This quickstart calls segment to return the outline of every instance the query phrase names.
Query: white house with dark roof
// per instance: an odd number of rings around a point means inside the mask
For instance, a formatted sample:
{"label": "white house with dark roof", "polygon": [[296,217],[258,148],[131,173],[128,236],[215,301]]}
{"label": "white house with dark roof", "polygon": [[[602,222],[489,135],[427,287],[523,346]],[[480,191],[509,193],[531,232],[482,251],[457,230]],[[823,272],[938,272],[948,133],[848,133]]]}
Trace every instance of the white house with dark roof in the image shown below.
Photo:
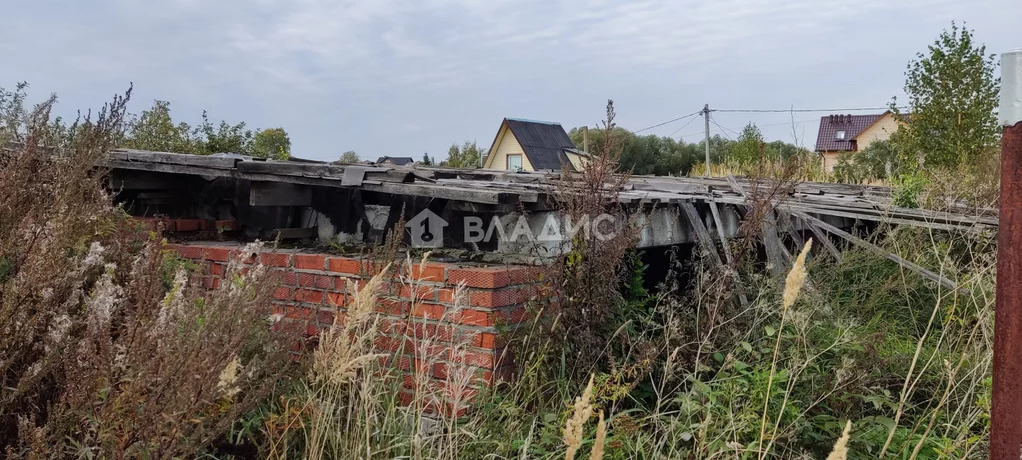
{"label": "white house with dark roof", "polygon": [[856,152],[866,148],[873,142],[880,140],[887,140],[901,125],[890,110],[880,114],[852,115],[828,115],[821,117],[815,151],[821,155],[824,169],[828,173],[832,172],[840,154],[846,152]]}
{"label": "white house with dark roof", "polygon": [[490,148],[483,169],[518,171],[560,171],[566,164],[570,170],[579,170],[584,167],[589,154],[575,148],[567,133],[559,123],[512,118],[504,118]]}

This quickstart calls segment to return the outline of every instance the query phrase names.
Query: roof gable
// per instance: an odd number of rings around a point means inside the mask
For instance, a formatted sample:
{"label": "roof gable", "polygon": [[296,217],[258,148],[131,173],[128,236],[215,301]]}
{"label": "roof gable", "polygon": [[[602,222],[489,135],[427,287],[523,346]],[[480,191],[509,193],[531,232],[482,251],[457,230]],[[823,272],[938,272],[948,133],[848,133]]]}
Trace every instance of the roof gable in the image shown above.
{"label": "roof gable", "polygon": [[[890,112],[886,112],[878,114],[856,115],[829,115],[821,117],[816,146],[816,152],[831,151],[855,151],[855,145],[851,141],[863,131]],[[844,131],[843,139],[838,139],[837,133]]]}
{"label": "roof gable", "polygon": [[563,164],[571,164],[564,150],[576,148],[568,135],[559,123],[512,118],[506,118],[504,122],[521,146],[533,167],[537,170],[560,170]]}
{"label": "roof gable", "polygon": [[379,164],[383,163],[389,160],[392,164],[400,166],[410,164],[415,161],[410,157],[399,157],[383,156],[378,159],[375,163]]}

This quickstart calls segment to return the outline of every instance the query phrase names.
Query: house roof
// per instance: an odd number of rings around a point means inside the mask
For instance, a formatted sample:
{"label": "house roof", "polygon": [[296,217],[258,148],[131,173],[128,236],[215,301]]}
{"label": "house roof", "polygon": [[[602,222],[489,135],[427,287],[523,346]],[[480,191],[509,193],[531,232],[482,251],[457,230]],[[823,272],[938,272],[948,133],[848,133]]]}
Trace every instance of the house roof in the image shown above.
{"label": "house roof", "polygon": [[[878,114],[856,115],[828,115],[821,117],[816,146],[816,152],[831,151],[855,151],[855,145],[851,141],[888,112]],[[838,131],[844,131],[843,139],[838,139]]]}
{"label": "house roof", "polygon": [[537,170],[560,170],[563,164],[571,164],[565,152],[566,149],[575,149],[574,145],[566,132],[559,123],[513,118],[506,118],[505,122],[518,141],[532,166]]}
{"label": "house roof", "polygon": [[410,157],[398,157],[384,156],[379,158],[375,163],[379,164],[383,163],[389,160],[392,164],[396,165],[401,166],[413,163],[415,161]]}

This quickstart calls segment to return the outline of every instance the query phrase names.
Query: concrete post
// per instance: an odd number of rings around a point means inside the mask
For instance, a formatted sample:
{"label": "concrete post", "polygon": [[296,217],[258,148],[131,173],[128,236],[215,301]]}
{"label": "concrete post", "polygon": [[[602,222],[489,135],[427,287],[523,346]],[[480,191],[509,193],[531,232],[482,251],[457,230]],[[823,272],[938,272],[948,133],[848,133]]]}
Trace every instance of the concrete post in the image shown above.
{"label": "concrete post", "polygon": [[1003,127],[1001,164],[1000,208],[999,213],[993,377],[990,442],[990,459],[1019,459],[1022,445],[1022,49],[1001,54],[1000,122]]}

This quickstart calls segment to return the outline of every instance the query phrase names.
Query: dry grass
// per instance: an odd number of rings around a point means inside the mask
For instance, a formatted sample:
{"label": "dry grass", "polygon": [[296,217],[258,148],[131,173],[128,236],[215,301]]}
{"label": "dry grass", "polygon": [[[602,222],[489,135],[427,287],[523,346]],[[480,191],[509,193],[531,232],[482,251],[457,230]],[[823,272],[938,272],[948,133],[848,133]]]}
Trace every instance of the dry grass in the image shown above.
{"label": "dry grass", "polygon": [[0,314],[0,448],[10,457],[138,457],[161,458],[193,455],[215,445],[241,416],[261,403],[273,390],[290,364],[285,333],[268,328],[270,285],[261,266],[232,261],[227,268],[227,281],[210,293],[188,282],[195,274],[161,250],[161,242],[139,230],[111,202],[102,187],[103,173],[94,166],[120,137],[127,94],[91,116],[58,130],[49,116],[53,98],[30,111],[7,103],[2,137],[19,141],[0,157]]}

